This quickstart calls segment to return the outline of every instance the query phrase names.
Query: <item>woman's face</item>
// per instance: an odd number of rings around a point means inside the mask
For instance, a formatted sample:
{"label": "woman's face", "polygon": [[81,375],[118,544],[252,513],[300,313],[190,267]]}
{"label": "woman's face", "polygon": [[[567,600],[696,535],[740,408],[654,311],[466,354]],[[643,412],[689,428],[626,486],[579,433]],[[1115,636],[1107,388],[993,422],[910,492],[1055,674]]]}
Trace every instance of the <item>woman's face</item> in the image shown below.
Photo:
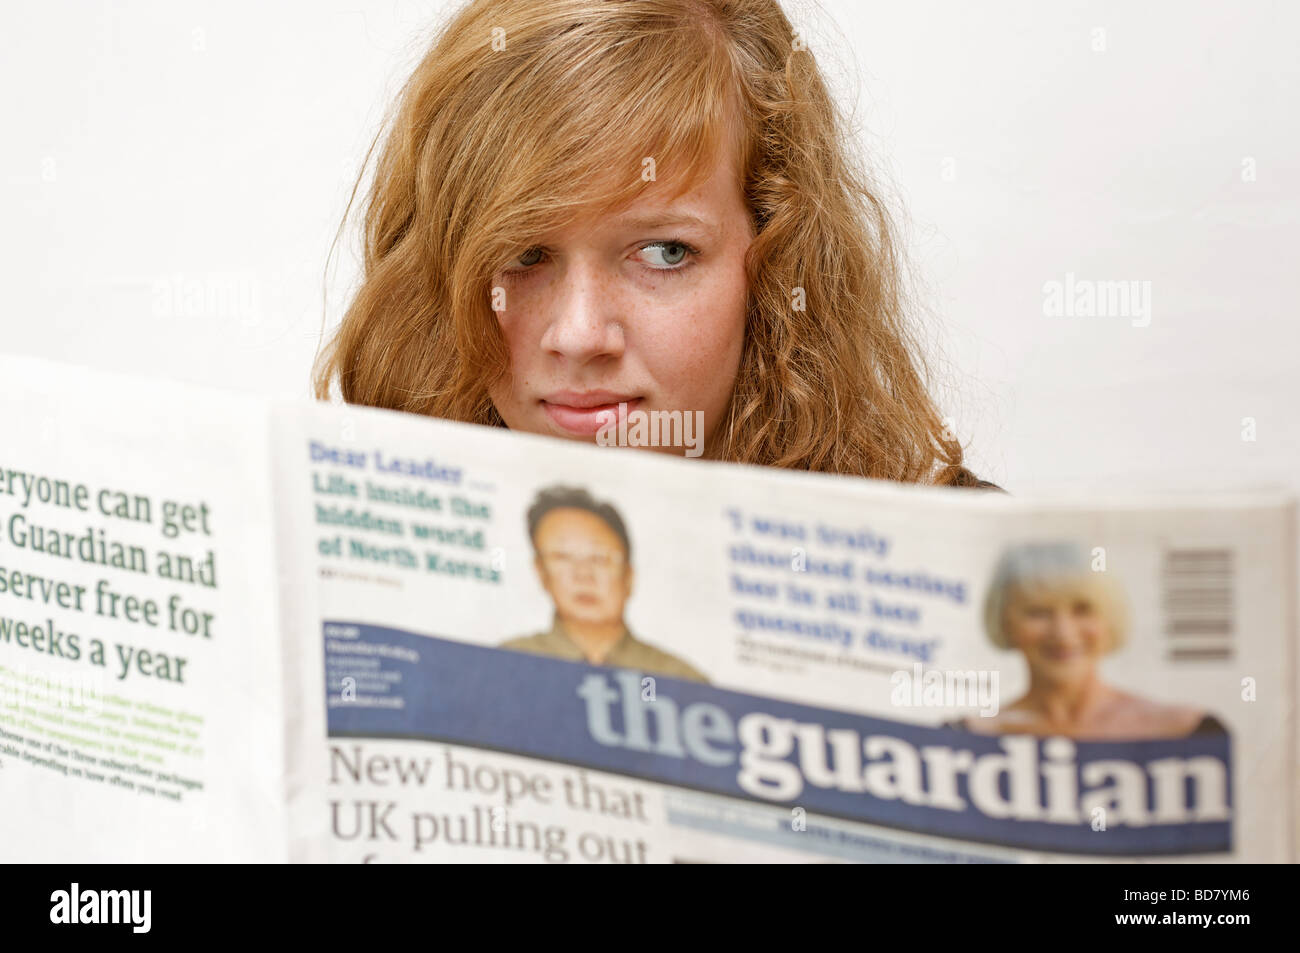
{"label": "woman's face", "polygon": [[1010,644],[1022,651],[1033,675],[1040,680],[1056,684],[1069,684],[1091,677],[1101,656],[1113,647],[1113,637],[1109,624],[1092,597],[1081,589],[1015,591],[1007,604],[1004,619]]}
{"label": "woman's face", "polygon": [[[511,357],[510,371],[489,388],[492,401],[509,428],[593,443],[623,402],[627,412],[679,411],[701,424],[694,455],[710,449],[734,388],[742,351],[748,296],[744,257],[753,235],[734,154],[723,156],[707,180],[673,202],[667,202],[665,183],[652,183],[636,202],[611,216],[589,219],[564,231],[543,236],[492,281],[505,294],[497,313]],[[684,453],[680,446],[666,448],[667,452]]]}

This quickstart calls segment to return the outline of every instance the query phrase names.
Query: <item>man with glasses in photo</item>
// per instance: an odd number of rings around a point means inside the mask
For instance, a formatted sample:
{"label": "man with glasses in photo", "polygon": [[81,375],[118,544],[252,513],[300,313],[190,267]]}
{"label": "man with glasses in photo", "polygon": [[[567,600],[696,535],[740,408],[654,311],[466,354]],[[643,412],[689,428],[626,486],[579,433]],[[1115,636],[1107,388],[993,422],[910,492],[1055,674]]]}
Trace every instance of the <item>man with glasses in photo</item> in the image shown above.
{"label": "man with glasses in photo", "polygon": [[584,488],[557,486],[542,490],[528,510],[527,519],[539,580],[556,607],[551,630],[502,642],[504,648],[594,664],[634,669],[647,673],[704,682],[706,677],[683,660],[636,638],[624,622],[624,608],[634,586],[629,537],[621,516],[612,505],[596,501]]}

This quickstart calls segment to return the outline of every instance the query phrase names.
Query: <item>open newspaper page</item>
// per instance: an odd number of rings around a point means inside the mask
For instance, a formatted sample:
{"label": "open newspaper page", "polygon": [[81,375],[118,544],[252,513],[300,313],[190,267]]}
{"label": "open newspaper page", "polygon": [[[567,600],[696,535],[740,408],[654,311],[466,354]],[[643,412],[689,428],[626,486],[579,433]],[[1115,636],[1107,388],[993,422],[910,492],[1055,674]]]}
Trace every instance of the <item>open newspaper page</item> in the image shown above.
{"label": "open newspaper page", "polygon": [[139,380],[26,358],[0,358],[0,784],[0,859],[6,862],[270,861],[286,859],[280,655],[270,476],[270,402],[169,383]]}
{"label": "open newspaper page", "polygon": [[291,725],[292,856],[302,860],[599,863],[738,861],[970,862],[1295,859],[1294,508],[1288,497],[1263,495],[1046,505],[988,492],[934,489],[722,465],[589,447],[367,409],[318,406],[286,408],[276,422],[281,559],[287,568],[286,629]]}

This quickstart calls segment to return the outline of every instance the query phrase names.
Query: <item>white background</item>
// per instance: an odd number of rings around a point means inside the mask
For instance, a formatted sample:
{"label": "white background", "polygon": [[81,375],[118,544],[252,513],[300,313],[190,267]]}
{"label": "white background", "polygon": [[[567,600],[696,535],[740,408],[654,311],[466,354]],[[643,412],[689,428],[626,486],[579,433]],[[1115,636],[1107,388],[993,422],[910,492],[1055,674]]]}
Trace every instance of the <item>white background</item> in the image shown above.
{"label": "white background", "polygon": [[[801,0],[785,4],[853,118],[864,148],[904,205],[944,402],[978,472],[1021,494],[1065,483],[1107,489],[1283,483],[1300,488],[1300,335],[1292,292],[1300,233],[1300,70],[1294,48],[1300,5],[1278,2],[876,2],[824,0],[819,11]],[[337,321],[356,275],[356,239],[347,233],[328,279],[324,261],[367,146],[446,4],[392,0],[316,2],[73,2],[7,3],[0,41],[0,200],[4,303],[0,349],[279,396],[304,396],[323,320]],[[1078,279],[1152,282],[1152,323],[1136,328],[1130,319],[1045,317],[1043,283]],[[1257,440],[1241,439],[1245,417],[1255,419]]]}

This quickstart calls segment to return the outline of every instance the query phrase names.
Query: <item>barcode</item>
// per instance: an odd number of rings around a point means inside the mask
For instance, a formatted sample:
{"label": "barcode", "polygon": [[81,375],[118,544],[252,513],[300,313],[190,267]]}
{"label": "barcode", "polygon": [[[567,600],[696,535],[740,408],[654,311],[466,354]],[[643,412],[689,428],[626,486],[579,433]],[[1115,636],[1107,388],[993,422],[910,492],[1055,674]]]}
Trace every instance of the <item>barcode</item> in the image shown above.
{"label": "barcode", "polygon": [[1168,550],[1164,557],[1162,572],[1163,604],[1169,661],[1224,660],[1232,659],[1234,648],[1234,569],[1232,551],[1223,549]]}

